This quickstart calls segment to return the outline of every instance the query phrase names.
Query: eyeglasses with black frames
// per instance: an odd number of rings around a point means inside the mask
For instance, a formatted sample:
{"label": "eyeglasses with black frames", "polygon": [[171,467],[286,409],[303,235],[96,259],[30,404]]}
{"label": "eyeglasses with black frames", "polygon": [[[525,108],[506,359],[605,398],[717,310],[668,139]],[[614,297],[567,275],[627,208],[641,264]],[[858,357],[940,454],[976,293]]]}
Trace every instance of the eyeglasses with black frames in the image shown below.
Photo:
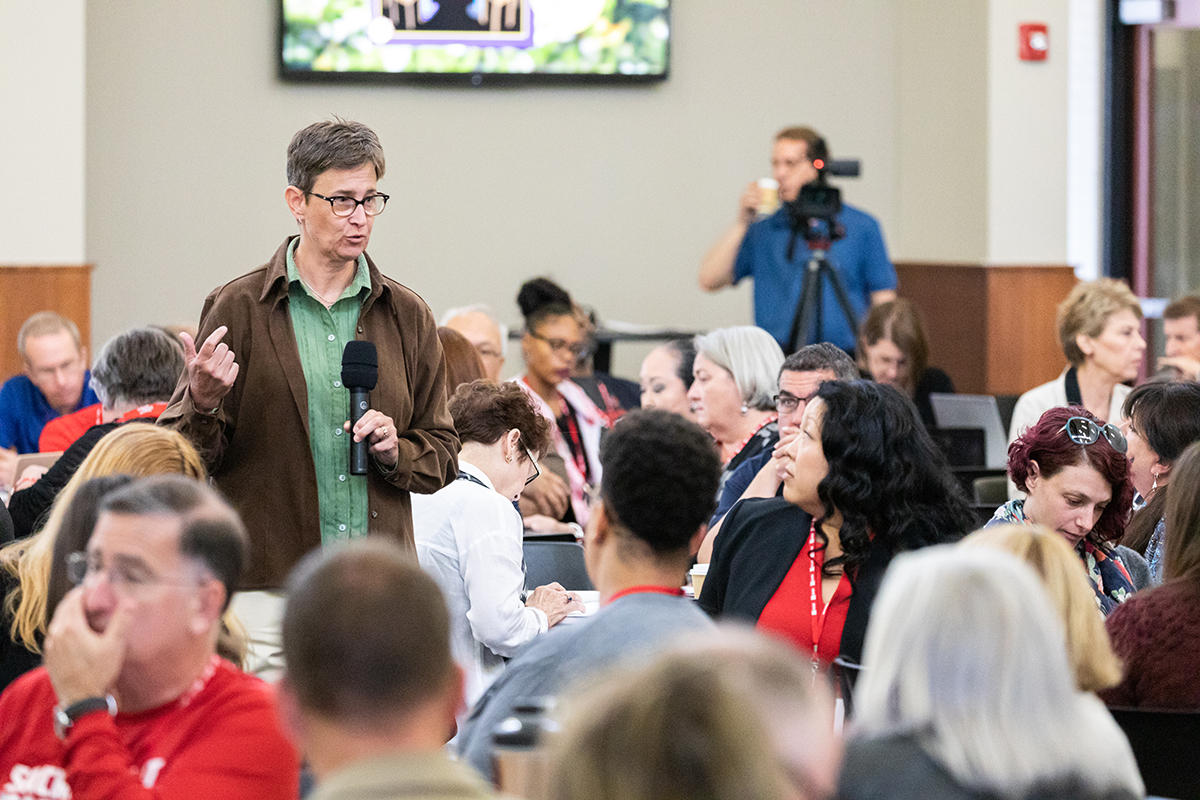
{"label": "eyeglasses with black frames", "polygon": [[329,202],[334,215],[340,217],[350,217],[359,205],[363,207],[365,214],[372,217],[376,216],[383,211],[390,196],[386,194],[378,193],[367,196],[361,199],[345,196],[326,196],[310,191],[305,193],[314,196]]}

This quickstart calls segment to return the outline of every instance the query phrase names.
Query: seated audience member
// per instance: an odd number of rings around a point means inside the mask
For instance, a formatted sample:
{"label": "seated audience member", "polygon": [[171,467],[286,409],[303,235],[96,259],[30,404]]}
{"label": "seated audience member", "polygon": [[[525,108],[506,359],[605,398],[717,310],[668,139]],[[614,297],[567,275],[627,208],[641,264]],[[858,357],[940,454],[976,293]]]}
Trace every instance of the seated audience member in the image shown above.
{"label": "seated audience member", "polygon": [[708,436],[697,425],[661,408],[629,412],[607,437],[603,453],[603,477],[584,543],[588,574],[600,593],[601,609],[584,624],[557,629],[536,638],[518,653],[476,704],[459,735],[459,755],[484,776],[491,776],[492,736],[497,725],[509,715],[515,702],[524,698],[555,695],[621,661],[648,655],[663,647],[676,634],[711,629],[712,623],[684,596],[681,588],[715,501],[720,465]]}
{"label": "seated audience member", "polygon": [[588,488],[599,483],[602,477],[599,454],[600,434],[608,425],[605,415],[569,376],[576,359],[586,348],[583,332],[570,297],[562,288],[545,278],[536,278],[522,285],[517,300],[525,319],[525,333],[521,344],[527,371],[515,381],[534,399],[541,414],[555,426],[552,430],[554,450],[565,464],[566,481],[550,471],[544,471],[522,495],[521,508],[523,516],[539,514],[585,526],[589,515]]}
{"label": "seated audience member", "polygon": [[477,351],[463,335],[452,329],[445,327],[439,327],[437,332],[442,348],[443,357],[447,372],[446,384],[448,397],[452,395],[458,386],[485,377],[482,361]]}
{"label": "seated audience member", "polygon": [[1200,381],[1200,296],[1193,295],[1184,297],[1168,305],[1163,312],[1163,326],[1165,338],[1165,356],[1158,359],[1157,366],[1160,371],[1165,369],[1172,371],[1173,376],[1190,381]]}
{"label": "seated audience member", "polygon": [[1156,585],[1162,582],[1162,558],[1166,534],[1165,515],[1166,487],[1171,480],[1173,463],[1188,445],[1200,439],[1200,384],[1189,382],[1176,383],[1152,382],[1136,387],[1126,399],[1123,410],[1126,419],[1127,455],[1130,466],[1130,477],[1141,501],[1135,500],[1136,510],[1120,542],[1144,557],[1149,567],[1151,583]]}
{"label": "seated audience member", "polygon": [[816,667],[843,656],[858,662],[878,583],[896,552],[959,539],[974,525],[963,491],[908,400],[893,388],[862,380],[821,384],[805,409],[784,481],[784,497],[741,501],[730,511],[714,544],[713,555],[699,600],[700,607],[715,616],[748,621],[793,643]]}
{"label": "seated audience member", "polygon": [[1162,585],[1135,596],[1115,610],[1106,623],[1116,654],[1123,660],[1125,667],[1122,683],[1100,695],[1109,705],[1200,710],[1200,683],[1197,679],[1197,665],[1200,661],[1200,495],[1195,488],[1200,485],[1200,447],[1200,443],[1189,446],[1175,464],[1175,474],[1167,491],[1166,518],[1170,534],[1166,541]]}
{"label": "seated audience member", "polygon": [[782,496],[784,470],[790,462],[791,446],[799,432],[799,424],[808,401],[822,382],[829,380],[851,381],[859,377],[852,358],[829,342],[805,346],[785,359],[779,373],[778,392],[773,399],[778,415],[779,439],[772,449],[764,451],[742,463],[725,482],[704,543],[697,558],[704,564],[711,559],[712,544],[720,530],[722,519],[739,499]]}
{"label": "seated audience member", "polygon": [[18,476],[14,475],[16,454],[38,453],[38,438],[45,424],[56,417],[96,403],[98,399],[88,385],[87,352],[82,345],[78,329],[73,322],[51,311],[35,313],[25,321],[18,334],[18,350],[24,362],[24,374],[7,379],[0,390],[0,487],[11,487]]}
{"label": "seated audience member", "polygon": [[1095,592],[1097,604],[1105,615],[1149,582],[1149,571],[1144,560],[1130,549],[1114,545],[1123,535],[1134,492],[1129,476],[1126,439],[1115,426],[1103,424],[1081,407],[1055,407],[1047,411],[1009,447],[1008,475],[1027,498],[1010,501],[998,508],[989,524],[1008,523],[1042,525],[1060,534],[1075,550],[1083,562]]}
{"label": "seated audience member", "polygon": [[483,366],[484,376],[499,384],[507,350],[508,330],[507,326],[496,321],[488,312],[486,306],[476,305],[451,309],[444,314],[440,324],[461,334],[476,348]]}
{"label": "seated audience member", "polygon": [[45,624],[33,636],[35,647],[28,647],[9,632],[16,627],[12,623],[17,602],[30,595],[44,600],[44,619],[47,625],[58,605],[71,587],[67,570],[67,555],[85,549],[96,521],[100,502],[106,494],[129,483],[133,478],[126,475],[111,475],[86,481],[74,491],[70,503],[64,506],[54,545],[55,554],[51,556],[51,567],[47,576],[29,573],[26,587],[22,587],[17,576],[6,569],[0,569],[0,580],[6,600],[12,598],[13,610],[6,607],[0,617],[5,623],[0,638],[0,691],[21,675],[39,666],[41,662],[41,643],[44,636]]}
{"label": "seated audience member", "polygon": [[120,425],[136,420],[153,422],[162,414],[185,367],[182,349],[163,332],[154,328],[140,328],[112,337],[99,351],[89,381],[100,401],[100,415],[97,422],[67,448],[63,455],[49,470],[27,486],[19,482],[9,504],[19,537],[27,536],[34,532],[47,514],[56,494],[63,488],[87,455],[100,439]]}
{"label": "seated audience member", "polygon": [[86,552],[72,558],[72,577],[79,583],[59,604],[47,634],[44,667],[22,676],[0,696],[0,719],[25,721],[0,727],[0,774],[13,786],[52,785],[53,795],[74,798],[227,797],[295,797],[298,791],[298,758],[279,727],[270,688],[215,655],[221,617],[243,569],[248,547],[245,531],[235,512],[202,482],[179,476],[146,478],[106,496]]}
{"label": "seated audience member", "polygon": [[898,557],[884,580],[866,642],[863,673],[855,692],[854,736],[847,743],[838,796],[847,800],[906,798],[1143,797],[1142,782],[1128,742],[1097,697],[1076,691],[1060,627],[1048,596],[1031,570],[1011,555],[980,548],[938,547]]}
{"label": "seated audience member", "polygon": [[1079,691],[1094,692],[1111,687],[1120,680],[1121,666],[1114,654],[1101,617],[1096,613],[1094,592],[1078,558],[1063,538],[1043,525],[993,525],[972,533],[963,540],[963,546],[989,548],[1006,552],[1015,556],[1032,568],[1046,590],[1063,624],[1068,657]]}
{"label": "seated audience member", "polygon": [[670,341],[652,350],[642,362],[639,375],[641,393],[640,408],[662,408],[696,421],[687,396],[694,379],[693,368],[695,350],[691,339],[683,338]]}
{"label": "seated audience member", "polygon": [[[185,367],[182,344],[162,327],[153,326],[134,329],[111,338],[100,350],[93,365],[89,385],[99,399],[99,403],[47,422],[39,439],[39,452],[64,452],[93,426],[139,418],[156,419],[165,409],[171,390]],[[163,384],[173,370],[172,385],[164,395]],[[168,344],[175,352],[166,349]]]}
{"label": "seated audience member", "polygon": [[490,790],[471,770],[449,759],[442,746],[454,731],[455,715],[462,702],[462,676],[451,655],[449,615],[437,587],[393,542],[375,538],[308,555],[290,576],[283,625],[283,645],[287,668],[279,692],[281,705],[318,784],[310,800],[362,798],[487,798]]}
{"label": "seated audience member", "polygon": [[936,428],[936,423],[930,398],[931,393],[951,393],[955,391],[950,377],[940,369],[928,365],[929,347],[922,319],[916,306],[906,299],[898,298],[872,307],[861,326],[858,338],[858,354],[859,364],[867,376],[876,381],[895,387],[914,401],[922,420],[928,428]]}
{"label": "seated audience member", "polygon": [[130,425],[112,432],[100,441],[56,498],[45,526],[34,536],[14,542],[0,550],[0,570],[14,585],[4,599],[3,625],[0,634],[14,642],[14,658],[20,661],[22,649],[36,656],[42,652],[43,641],[50,620],[48,587],[53,590],[55,569],[63,569],[54,559],[56,543],[76,493],[82,485],[96,477],[123,474],[137,477],[176,473],[202,481],[206,474],[199,456],[189,442],[177,433],[149,425]]}
{"label": "seated audience member", "polygon": [[1118,424],[1121,420],[1122,405],[1131,388],[1123,384],[1136,379],[1145,351],[1145,342],[1139,333],[1143,314],[1137,298],[1124,283],[1107,278],[1077,284],[1057,309],[1057,328],[1060,344],[1070,365],[1055,380],[1037,387],[1021,395],[1015,406],[1009,430],[1010,443],[1042,417],[1049,408],[1068,405],[1086,408],[1098,421]]}
{"label": "seated audience member", "polygon": [[787,647],[751,632],[724,630],[701,641],[682,643],[637,671],[614,674],[567,703],[563,731],[552,739],[548,796],[556,800],[659,800],[666,797],[694,800],[814,800],[833,796],[842,746],[831,727],[834,705],[824,682],[813,682],[810,670]]}
{"label": "seated audience member", "polygon": [[456,662],[465,673],[467,706],[475,701],[519,646],[556,624],[583,605],[556,583],[536,588],[524,602],[523,525],[514,504],[524,487],[539,473],[536,458],[550,446],[550,426],[519,386],[481,380],[461,386],[450,400],[449,409],[461,442],[458,479],[435,494],[413,497],[414,534],[420,566],[436,580],[449,606],[451,617],[451,648]]}
{"label": "seated audience member", "polygon": [[782,351],[770,334],[755,326],[741,326],[715,330],[695,337],[696,356],[693,367],[694,381],[687,394],[697,421],[715,440],[723,466],[721,487],[740,465],[763,452],[770,452],[779,437],[774,399],[778,375],[784,360]]}
{"label": "seated audience member", "polygon": [[627,411],[640,406],[640,386],[635,382],[595,370],[594,358],[598,348],[597,332],[598,324],[595,310],[575,303],[574,308],[585,338],[585,346],[577,357],[571,373],[571,379],[583,389],[597,406],[603,410],[611,426]]}

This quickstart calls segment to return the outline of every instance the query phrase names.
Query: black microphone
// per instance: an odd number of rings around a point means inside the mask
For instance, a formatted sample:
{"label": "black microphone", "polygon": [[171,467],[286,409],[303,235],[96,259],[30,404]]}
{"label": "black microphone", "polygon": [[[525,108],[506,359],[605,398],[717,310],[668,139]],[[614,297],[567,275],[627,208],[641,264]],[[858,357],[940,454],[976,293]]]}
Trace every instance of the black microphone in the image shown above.
{"label": "black microphone", "polygon": [[371,341],[354,340],[347,343],[344,350],[341,375],[342,384],[349,390],[351,403],[350,416],[351,431],[350,446],[350,474],[355,475],[366,475],[368,463],[368,443],[365,438],[361,441],[354,441],[352,430],[354,426],[361,418],[369,407],[369,392],[376,387],[378,376],[378,360],[376,347]]}

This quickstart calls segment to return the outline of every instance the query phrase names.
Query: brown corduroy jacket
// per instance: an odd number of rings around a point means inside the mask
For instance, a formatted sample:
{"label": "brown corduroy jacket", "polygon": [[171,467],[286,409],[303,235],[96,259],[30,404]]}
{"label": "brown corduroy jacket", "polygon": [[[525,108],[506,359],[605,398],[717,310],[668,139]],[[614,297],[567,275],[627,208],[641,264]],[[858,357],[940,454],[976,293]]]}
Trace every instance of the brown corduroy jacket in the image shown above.
{"label": "brown corduroy jacket", "polygon": [[[188,437],[198,449],[216,485],[242,515],[251,539],[251,558],[242,589],[280,588],[297,560],[321,543],[315,467],[310,447],[306,384],[289,312],[286,255],[290,236],[267,264],[214,290],[205,301],[199,324],[198,346],[221,324],[230,328],[224,338],[240,367],[235,383],[214,415],[193,407],[185,371],[159,424],[172,427]],[[446,405],[445,370],[433,315],[418,295],[381,274],[368,255],[371,290],[360,313],[356,338],[375,343],[379,355],[378,385],[371,393],[371,406],[394,419],[400,435],[398,465],[389,475],[372,465],[368,475],[369,532],[396,538],[416,559],[409,492],[434,493],[456,477],[459,440]]]}

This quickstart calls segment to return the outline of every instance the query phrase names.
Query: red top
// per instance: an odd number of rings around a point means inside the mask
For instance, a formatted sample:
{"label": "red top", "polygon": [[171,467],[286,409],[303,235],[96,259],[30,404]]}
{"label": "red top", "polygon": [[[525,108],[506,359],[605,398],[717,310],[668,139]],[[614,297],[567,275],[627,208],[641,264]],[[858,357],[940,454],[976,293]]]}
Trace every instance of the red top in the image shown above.
{"label": "red top", "polygon": [[[814,523],[806,543],[776,591],[764,606],[756,626],[783,636],[806,654],[811,655],[823,665],[827,665],[840,655],[841,638],[849,606],[852,588],[849,578],[843,574],[827,607],[822,592],[822,568],[824,560],[824,551],[817,542]],[[814,639],[818,643],[814,652]]]}
{"label": "red top", "polygon": [[[103,423],[103,412],[100,404],[94,404],[67,415],[63,415],[48,422],[43,429],[39,439],[39,452],[48,453],[64,451],[92,427]],[[129,411],[116,421],[122,423],[141,418],[157,419],[166,409],[169,403],[159,402],[140,406]]]}
{"label": "red top", "polygon": [[65,743],[54,736],[52,716],[56,698],[44,667],[18,678],[0,697],[0,796],[44,800],[117,798],[121,800],[239,798],[250,800],[296,798],[298,790],[299,757],[281,730],[269,686],[220,660],[214,660],[207,671],[182,698],[155,709],[131,714],[121,712],[114,718],[101,711],[83,715],[72,727]]}

